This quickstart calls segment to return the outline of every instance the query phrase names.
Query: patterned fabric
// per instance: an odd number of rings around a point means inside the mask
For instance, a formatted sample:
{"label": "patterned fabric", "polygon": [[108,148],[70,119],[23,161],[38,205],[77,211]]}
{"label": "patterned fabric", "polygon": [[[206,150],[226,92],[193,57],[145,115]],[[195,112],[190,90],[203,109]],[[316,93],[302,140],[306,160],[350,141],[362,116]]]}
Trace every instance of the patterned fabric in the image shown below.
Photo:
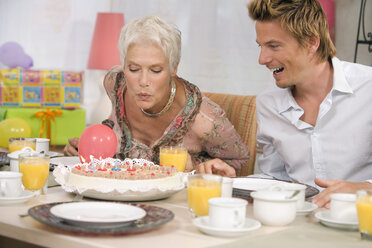
{"label": "patterned fabric", "polygon": [[194,85],[181,78],[176,77],[174,80],[181,82],[184,86],[186,97],[186,106],[174,119],[165,130],[161,138],[155,141],[149,146],[133,138],[125,115],[123,98],[126,87],[124,75],[120,67],[115,67],[106,75],[104,83],[107,92],[113,104],[113,110],[109,118],[115,124],[113,129],[117,136],[119,143],[116,156],[122,159],[127,157],[132,158],[142,158],[150,160],[156,163],[159,163],[159,148],[163,145],[172,145],[183,144],[187,149],[195,165],[201,162],[214,158],[219,158],[235,168],[238,169],[248,161],[249,153],[248,147],[243,143],[239,135],[226,117],[225,112],[215,103],[211,101],[206,97],[202,96],[200,90]]}
{"label": "patterned fabric", "polygon": [[237,175],[244,176],[248,175],[253,174],[254,170],[255,161],[256,155],[256,134],[257,130],[256,111],[256,96],[250,96],[236,95],[213,93],[202,93],[206,96],[219,105],[226,113],[227,117],[240,135],[244,143],[248,146],[250,153],[249,161],[243,165]]}
{"label": "patterned fabric", "polygon": [[68,109],[79,108],[82,101],[82,92],[84,77],[84,72],[65,71],[53,70],[27,70],[16,68],[12,69],[4,69],[0,70],[0,106],[7,107],[37,107],[64,108]]}

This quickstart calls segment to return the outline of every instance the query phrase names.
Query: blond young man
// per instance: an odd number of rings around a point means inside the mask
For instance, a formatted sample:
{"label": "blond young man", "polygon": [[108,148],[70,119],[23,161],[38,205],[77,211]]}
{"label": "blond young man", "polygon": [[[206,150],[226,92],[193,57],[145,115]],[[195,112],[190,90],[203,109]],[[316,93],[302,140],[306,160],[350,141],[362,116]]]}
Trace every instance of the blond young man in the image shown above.
{"label": "blond young man", "polygon": [[317,0],[253,0],[248,5],[249,15],[256,23],[256,40],[260,47],[259,63],[272,71],[277,88],[260,94],[257,99],[257,109],[258,129],[257,140],[259,145],[263,150],[263,154],[258,161],[259,167],[264,174],[280,179],[295,181],[312,185],[322,190],[312,201],[320,207],[329,206],[330,194],[338,192],[353,193],[360,189],[372,189],[372,103],[371,99],[372,89],[372,67],[341,61],[335,57],[336,50],[330,38],[325,13]]}

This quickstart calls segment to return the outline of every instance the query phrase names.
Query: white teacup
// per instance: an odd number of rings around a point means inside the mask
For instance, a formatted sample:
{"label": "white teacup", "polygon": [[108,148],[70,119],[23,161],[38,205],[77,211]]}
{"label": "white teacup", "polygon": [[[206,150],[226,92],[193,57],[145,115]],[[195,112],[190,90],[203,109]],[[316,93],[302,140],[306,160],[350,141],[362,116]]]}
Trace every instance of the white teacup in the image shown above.
{"label": "white teacup", "polygon": [[293,195],[294,191],[283,191],[262,190],[260,191],[252,192],[251,195],[254,200],[253,205],[253,213],[255,218],[265,225],[274,226],[283,226],[291,223],[295,219],[296,215],[296,203],[298,199],[294,198],[287,199]]}
{"label": "white teacup", "polygon": [[36,152],[45,152],[43,153],[48,154],[49,152],[49,144],[50,140],[45,138],[37,138],[36,141]]}
{"label": "white teacup", "polygon": [[332,218],[332,219],[340,221],[346,221],[357,222],[358,220],[357,216],[356,203],[356,194],[342,193],[335,193],[330,195],[331,200],[330,207],[330,214]]}
{"label": "white teacup", "polygon": [[246,211],[246,207],[248,203],[246,200],[241,199],[237,198],[225,197],[215,197],[217,198],[212,198],[208,200],[209,204],[209,223],[212,227],[221,228],[241,228],[245,225]]}
{"label": "white teacup", "polygon": [[5,171],[0,171],[0,196],[3,197],[16,197],[20,196],[23,190],[22,187],[22,173],[17,172]]}
{"label": "white teacup", "polygon": [[221,197],[232,197],[232,193],[233,189],[232,184],[233,186],[233,179],[229,177],[223,177],[222,180]]}

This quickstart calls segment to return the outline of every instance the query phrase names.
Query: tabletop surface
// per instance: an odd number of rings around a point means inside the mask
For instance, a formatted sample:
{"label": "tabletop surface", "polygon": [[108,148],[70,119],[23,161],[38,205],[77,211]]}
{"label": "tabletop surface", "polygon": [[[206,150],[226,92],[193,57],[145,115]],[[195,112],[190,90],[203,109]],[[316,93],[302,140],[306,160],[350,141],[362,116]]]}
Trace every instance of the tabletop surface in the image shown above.
{"label": "tabletop surface", "polygon": [[[155,206],[167,209],[174,213],[174,218],[164,225],[144,233],[115,236],[84,236],[60,230],[38,222],[30,216],[26,215],[29,209],[37,205],[58,202],[69,202],[77,199],[75,194],[65,192],[62,188],[57,185],[51,172],[48,182],[49,188],[46,195],[42,195],[31,199],[27,202],[9,205],[0,205],[0,247],[2,247],[2,237],[9,241],[14,240],[45,247],[124,247],[170,247],[174,246],[178,248],[189,247],[195,248],[202,247],[304,247],[336,247],[340,248],[359,247],[372,247],[372,241],[361,240],[359,232],[335,229],[323,226],[314,216],[317,210],[307,216],[297,216],[294,222],[287,226],[281,227],[272,227],[263,225],[258,229],[241,236],[233,238],[225,238],[206,235],[200,231],[193,224],[187,208],[187,193],[186,188],[166,199],[154,201],[140,202],[143,204]],[[249,203],[247,209],[247,218],[253,218],[253,204]],[[0,170],[9,170],[9,166],[2,166]],[[82,201],[98,201],[83,197]]]}
{"label": "tabletop surface", "polygon": [[[20,215],[26,214],[29,208],[42,204],[65,201],[71,201],[77,198],[75,194],[65,192],[61,187],[48,188],[47,194],[33,198],[26,202],[12,205],[0,205],[0,235],[9,238],[46,247],[123,247],[123,244],[127,247],[169,247],[174,246],[178,248],[187,247],[245,247],[253,245],[249,247],[297,247],[300,243],[302,247],[347,247],[372,247],[372,242],[361,240],[358,232],[347,231],[329,228],[324,226],[314,217],[314,213],[308,216],[297,216],[294,222],[288,226],[278,227],[263,226],[258,229],[236,238],[225,238],[209,236],[199,231],[192,223],[187,206],[187,191],[183,190],[166,199],[141,203],[171,210],[175,216],[173,220],[158,228],[144,233],[119,236],[81,236],[66,232],[50,227],[35,220],[31,216],[20,217]],[[250,203],[247,208],[247,217],[252,218],[253,205]],[[95,199],[83,198],[83,201],[91,201]]]}

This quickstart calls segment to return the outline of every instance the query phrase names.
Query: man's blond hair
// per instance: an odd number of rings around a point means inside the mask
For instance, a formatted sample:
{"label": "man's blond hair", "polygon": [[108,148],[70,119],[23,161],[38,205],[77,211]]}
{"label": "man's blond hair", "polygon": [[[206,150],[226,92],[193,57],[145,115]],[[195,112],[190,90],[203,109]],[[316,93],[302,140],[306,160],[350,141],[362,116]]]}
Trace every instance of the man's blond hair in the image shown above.
{"label": "man's blond hair", "polygon": [[317,0],[252,0],[248,5],[249,16],[255,21],[278,21],[282,28],[286,29],[299,43],[300,45],[304,47],[309,44],[312,39],[319,37],[320,43],[317,52],[320,61],[330,61],[336,54],[336,49],[330,37],[326,16],[320,4]]}

